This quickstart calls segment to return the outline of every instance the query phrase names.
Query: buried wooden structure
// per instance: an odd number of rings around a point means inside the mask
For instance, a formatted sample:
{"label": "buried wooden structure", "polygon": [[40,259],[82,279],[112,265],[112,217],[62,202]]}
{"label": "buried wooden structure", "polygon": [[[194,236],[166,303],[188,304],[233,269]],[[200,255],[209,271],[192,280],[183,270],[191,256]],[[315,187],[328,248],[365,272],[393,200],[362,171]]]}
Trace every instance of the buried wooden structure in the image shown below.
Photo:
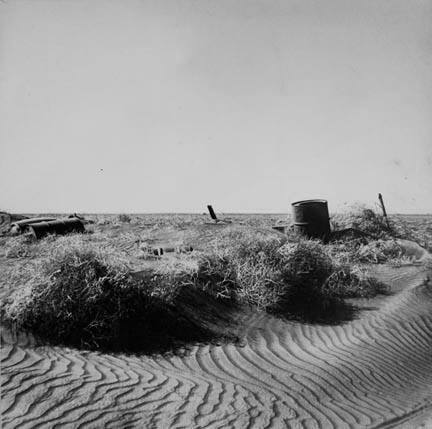
{"label": "buried wooden structure", "polygon": [[64,234],[76,232],[81,233],[85,232],[85,228],[83,223],[81,219],[75,218],[66,218],[68,219],[45,221],[28,225],[28,228],[34,237],[38,239],[42,238],[50,234]]}

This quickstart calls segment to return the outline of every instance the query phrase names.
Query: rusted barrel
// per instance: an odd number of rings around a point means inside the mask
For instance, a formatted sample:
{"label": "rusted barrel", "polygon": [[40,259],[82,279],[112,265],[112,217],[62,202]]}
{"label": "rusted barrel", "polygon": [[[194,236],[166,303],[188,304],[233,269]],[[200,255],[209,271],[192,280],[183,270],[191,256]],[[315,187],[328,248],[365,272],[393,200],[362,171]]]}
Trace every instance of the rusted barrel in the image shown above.
{"label": "rusted barrel", "polygon": [[84,224],[80,219],[75,218],[65,219],[36,223],[28,225],[29,229],[36,238],[39,239],[49,234],[65,234],[75,232],[81,233],[85,231]]}
{"label": "rusted barrel", "polygon": [[294,230],[297,232],[310,238],[318,238],[327,241],[330,235],[330,227],[328,205],[326,200],[316,199],[318,200],[309,200],[299,201],[292,203],[292,210],[294,222]]}

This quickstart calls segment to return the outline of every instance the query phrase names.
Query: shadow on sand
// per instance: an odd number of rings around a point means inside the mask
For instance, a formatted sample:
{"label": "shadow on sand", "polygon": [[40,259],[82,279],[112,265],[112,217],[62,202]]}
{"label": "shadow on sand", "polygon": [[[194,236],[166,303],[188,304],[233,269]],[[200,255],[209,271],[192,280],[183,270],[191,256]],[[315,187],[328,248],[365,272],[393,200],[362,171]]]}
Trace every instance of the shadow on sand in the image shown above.
{"label": "shadow on sand", "polygon": [[340,298],[321,296],[292,296],[283,303],[272,309],[271,313],[275,316],[288,320],[311,324],[336,325],[342,324],[357,319],[362,308],[347,302]]}

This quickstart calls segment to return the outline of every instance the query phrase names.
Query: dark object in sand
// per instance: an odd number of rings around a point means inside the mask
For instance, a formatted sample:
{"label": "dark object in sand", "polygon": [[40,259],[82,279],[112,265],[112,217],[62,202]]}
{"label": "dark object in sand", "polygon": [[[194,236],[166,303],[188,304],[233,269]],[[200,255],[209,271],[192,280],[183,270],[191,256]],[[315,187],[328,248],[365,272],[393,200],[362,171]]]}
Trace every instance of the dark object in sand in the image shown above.
{"label": "dark object in sand", "polygon": [[208,205],[207,207],[210,215],[212,219],[216,221],[218,220],[216,215],[211,205]]}
{"label": "dark object in sand", "polygon": [[194,250],[192,246],[177,246],[179,247],[175,247],[155,248],[149,249],[149,250],[152,254],[156,256],[161,256],[165,254],[163,253],[188,253]]}
{"label": "dark object in sand", "polygon": [[271,228],[273,229],[280,232],[285,233],[285,232],[288,227],[287,225],[275,225]]}
{"label": "dark object in sand", "polygon": [[217,218],[217,217],[212,206],[211,205],[207,205],[207,206],[210,216],[216,225],[217,224],[221,223],[223,224],[228,223],[232,223],[231,220],[227,219],[221,219]]}
{"label": "dark object in sand", "polygon": [[68,215],[68,219],[77,219],[81,220],[83,224],[94,224],[95,222],[94,220],[88,219],[87,219],[84,217],[75,213]]}
{"label": "dark object in sand", "polygon": [[294,221],[294,230],[302,235],[304,235],[309,238],[316,238],[321,239],[325,242],[328,241],[330,234],[330,227],[328,205],[326,200],[316,199],[318,200],[309,200],[299,201],[292,203],[292,209]]}
{"label": "dark object in sand", "polygon": [[49,217],[36,217],[38,218],[33,218],[20,220],[15,222],[11,224],[11,228],[10,230],[12,234],[19,234],[24,232],[27,231],[29,226],[33,224],[42,222],[53,221],[55,220],[55,218]]}
{"label": "dark object in sand", "polygon": [[83,223],[80,219],[76,218],[66,218],[68,219],[47,221],[32,224],[28,225],[29,230],[31,231],[35,238],[39,239],[44,237],[49,234],[64,234],[76,232],[81,233],[85,231],[85,228]]}
{"label": "dark object in sand", "polygon": [[388,219],[387,214],[384,203],[383,198],[381,193],[379,193],[378,196],[383,213],[383,217],[385,218],[386,224],[388,229],[390,229],[390,224]]}

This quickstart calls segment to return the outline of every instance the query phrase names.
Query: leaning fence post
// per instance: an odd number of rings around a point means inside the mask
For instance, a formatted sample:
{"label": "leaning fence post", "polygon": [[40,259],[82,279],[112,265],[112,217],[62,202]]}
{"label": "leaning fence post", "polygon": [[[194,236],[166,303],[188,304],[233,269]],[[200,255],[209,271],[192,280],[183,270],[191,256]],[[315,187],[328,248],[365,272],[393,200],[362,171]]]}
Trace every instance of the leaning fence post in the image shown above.
{"label": "leaning fence post", "polygon": [[207,207],[211,217],[213,220],[218,221],[217,217],[211,205],[208,205]]}
{"label": "leaning fence post", "polygon": [[379,193],[378,196],[381,206],[383,213],[383,215],[386,221],[387,226],[390,230],[390,226],[386,211],[384,204],[383,198],[381,193]]}

